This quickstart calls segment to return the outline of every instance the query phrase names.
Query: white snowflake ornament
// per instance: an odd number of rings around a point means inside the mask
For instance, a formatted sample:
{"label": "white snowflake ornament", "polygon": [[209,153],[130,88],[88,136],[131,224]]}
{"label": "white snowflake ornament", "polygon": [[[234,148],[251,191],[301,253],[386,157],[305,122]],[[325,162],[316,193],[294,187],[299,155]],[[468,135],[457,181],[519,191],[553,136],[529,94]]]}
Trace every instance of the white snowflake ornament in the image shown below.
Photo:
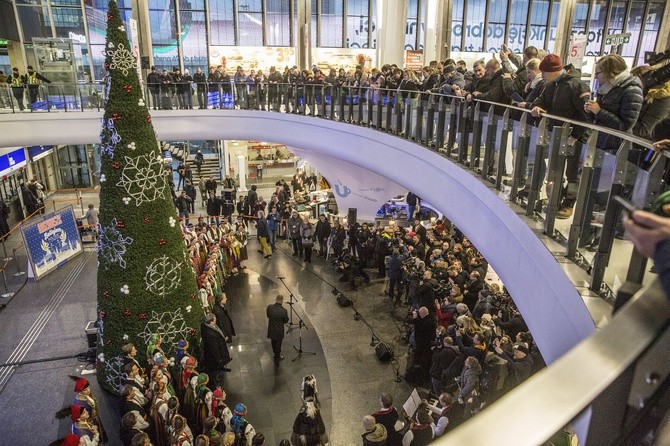
{"label": "white snowflake ornament", "polygon": [[166,178],[163,172],[163,163],[153,151],[147,155],[142,155],[133,158],[126,156],[123,170],[119,181],[116,185],[124,188],[126,192],[135,202],[137,206],[147,202],[151,202],[164,196],[166,186],[167,188]]}
{"label": "white snowflake ornament", "polygon": [[133,239],[122,235],[117,228],[117,219],[113,219],[109,226],[98,225],[98,231],[99,235],[97,248],[99,261],[107,270],[113,264],[117,264],[122,268],[126,268],[126,263],[123,257],[126,252],[129,245],[133,243]]}
{"label": "white snowflake ornament", "polygon": [[157,296],[163,297],[171,292],[179,286],[181,279],[181,263],[165,255],[155,259],[147,268],[145,279],[146,290]]}
{"label": "white snowflake ornament", "polygon": [[122,200],[124,203],[124,204],[128,205],[130,203],[131,199],[130,197],[123,197]]}
{"label": "white snowflake ornament", "polygon": [[121,293],[127,295],[129,294],[129,289],[128,285],[123,285],[120,290]]}
{"label": "white snowflake ornament", "polygon": [[116,49],[104,51],[104,55],[112,57],[109,66],[109,70],[118,70],[122,72],[124,76],[128,75],[128,72],[137,68],[137,64],[133,53],[121,42]]}

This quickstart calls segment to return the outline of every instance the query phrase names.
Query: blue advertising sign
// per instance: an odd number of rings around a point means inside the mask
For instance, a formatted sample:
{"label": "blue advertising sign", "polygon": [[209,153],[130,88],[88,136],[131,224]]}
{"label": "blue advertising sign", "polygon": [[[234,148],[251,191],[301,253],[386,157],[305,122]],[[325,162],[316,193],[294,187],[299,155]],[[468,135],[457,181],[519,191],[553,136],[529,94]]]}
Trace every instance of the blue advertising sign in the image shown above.
{"label": "blue advertising sign", "polygon": [[21,148],[0,156],[0,176],[6,175],[16,169],[20,168],[26,164],[26,157],[24,149]]}
{"label": "blue advertising sign", "polygon": [[81,240],[73,207],[69,206],[53,213],[47,214],[36,220],[32,220],[20,228],[29,261],[31,276],[38,280],[44,275],[61,266],[69,260],[83,251]]}
{"label": "blue advertising sign", "polygon": [[35,161],[50,153],[53,149],[53,145],[45,145],[43,146],[33,146],[27,147],[29,155],[30,161]]}

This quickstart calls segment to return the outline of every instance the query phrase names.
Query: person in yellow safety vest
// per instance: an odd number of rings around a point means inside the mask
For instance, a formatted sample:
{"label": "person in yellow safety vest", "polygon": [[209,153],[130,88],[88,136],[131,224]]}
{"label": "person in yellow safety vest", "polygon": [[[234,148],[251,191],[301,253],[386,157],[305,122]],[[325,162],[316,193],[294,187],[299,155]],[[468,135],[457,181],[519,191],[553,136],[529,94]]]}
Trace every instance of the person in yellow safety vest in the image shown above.
{"label": "person in yellow safety vest", "polygon": [[31,105],[37,102],[39,90],[40,81],[48,83],[51,83],[51,81],[42,75],[34,71],[33,67],[29,65],[27,68],[26,82],[28,87],[28,91]]}
{"label": "person in yellow safety vest", "polygon": [[14,67],[11,74],[6,81],[10,86],[12,90],[12,93],[18,104],[20,110],[23,111],[25,107],[23,102],[24,98],[24,90],[26,82],[26,76],[20,75],[18,68]]}

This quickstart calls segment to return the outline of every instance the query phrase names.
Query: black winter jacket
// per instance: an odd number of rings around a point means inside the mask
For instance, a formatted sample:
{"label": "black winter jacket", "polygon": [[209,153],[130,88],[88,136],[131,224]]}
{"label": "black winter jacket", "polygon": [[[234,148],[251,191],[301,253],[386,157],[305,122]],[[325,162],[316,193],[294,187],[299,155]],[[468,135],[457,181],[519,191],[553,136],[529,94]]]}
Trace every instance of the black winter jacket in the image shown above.
{"label": "black winter jacket", "polygon": [[[550,114],[574,120],[588,122],[589,120],[584,109],[584,105],[590,96],[590,89],[581,81],[579,76],[572,72],[568,73],[564,73],[560,78],[553,82],[546,83],[544,89],[534,102],[531,108],[537,106],[545,110]],[[586,142],[588,138],[589,133],[586,128],[578,126],[574,126],[570,136],[582,142]],[[556,125],[561,125],[561,122],[555,122],[549,121],[550,127]]]}
{"label": "black winter jacket", "polygon": [[[639,116],[643,101],[642,90],[640,82],[635,76],[630,76],[603,95],[598,94],[597,101],[602,109],[594,116],[594,123],[606,127],[625,132],[630,132],[635,124]],[[618,149],[621,139],[600,132],[598,136],[597,147],[603,149]]]}

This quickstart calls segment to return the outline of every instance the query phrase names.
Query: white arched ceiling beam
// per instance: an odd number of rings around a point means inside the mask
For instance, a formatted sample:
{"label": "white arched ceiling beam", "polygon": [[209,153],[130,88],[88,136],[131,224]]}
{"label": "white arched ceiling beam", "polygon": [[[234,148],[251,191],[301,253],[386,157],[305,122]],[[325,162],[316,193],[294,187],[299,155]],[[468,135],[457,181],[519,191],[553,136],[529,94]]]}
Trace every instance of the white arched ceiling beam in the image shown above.
{"label": "white arched ceiling beam", "polygon": [[[152,112],[158,138],[164,140],[211,139],[266,140],[329,156],[377,173],[414,192],[432,204],[458,226],[478,248],[501,277],[524,317],[546,361],[551,362],[594,331],[594,324],[582,299],[555,259],[534,233],[507,205],[470,173],[443,157],[406,140],[370,129],[323,119],[269,112],[249,111],[185,111]],[[45,113],[37,115],[9,115],[0,120],[0,146],[96,143],[100,129],[100,113]]]}

